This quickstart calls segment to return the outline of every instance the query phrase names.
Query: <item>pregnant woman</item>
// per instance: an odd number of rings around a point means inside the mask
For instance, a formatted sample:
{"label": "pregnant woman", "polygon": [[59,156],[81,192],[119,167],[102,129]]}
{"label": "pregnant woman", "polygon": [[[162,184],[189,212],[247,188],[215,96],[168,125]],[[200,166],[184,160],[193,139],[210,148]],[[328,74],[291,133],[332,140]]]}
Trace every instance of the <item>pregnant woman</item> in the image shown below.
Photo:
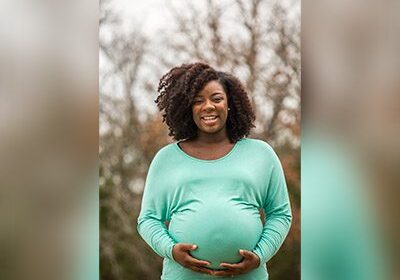
{"label": "pregnant woman", "polygon": [[[268,279],[266,263],[277,251],[282,244],[289,230],[292,218],[286,183],[280,162],[276,154],[266,142],[260,140],[247,138],[255,118],[247,94],[239,80],[230,74],[219,72],[203,62],[183,65],[172,69],[161,78],[158,90],[159,94],[156,102],[170,131],[170,135],[177,141],[162,148],[153,159],[148,172],[138,223],[138,232],[157,254],[164,257],[162,279],[173,280],[221,279],[235,277],[235,279],[256,280]],[[265,211],[265,220],[261,220],[260,209]]]}

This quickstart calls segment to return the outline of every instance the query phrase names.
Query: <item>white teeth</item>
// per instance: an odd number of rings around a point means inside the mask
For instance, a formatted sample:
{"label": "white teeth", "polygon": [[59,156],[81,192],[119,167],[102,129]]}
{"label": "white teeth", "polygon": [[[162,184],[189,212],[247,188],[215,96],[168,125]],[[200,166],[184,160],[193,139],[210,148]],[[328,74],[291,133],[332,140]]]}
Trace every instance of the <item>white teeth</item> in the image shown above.
{"label": "white teeth", "polygon": [[209,117],[203,117],[203,119],[208,120],[213,120],[217,118],[216,116],[211,116]]}

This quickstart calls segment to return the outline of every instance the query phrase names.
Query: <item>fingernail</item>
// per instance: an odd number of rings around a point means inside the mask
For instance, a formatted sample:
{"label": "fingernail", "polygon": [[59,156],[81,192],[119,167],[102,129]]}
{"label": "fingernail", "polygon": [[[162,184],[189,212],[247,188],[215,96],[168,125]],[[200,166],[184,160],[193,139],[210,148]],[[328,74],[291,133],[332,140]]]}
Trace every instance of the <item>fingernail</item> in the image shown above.
{"label": "fingernail", "polygon": [[241,249],[238,251],[241,253],[243,253],[243,250]]}
{"label": "fingernail", "polygon": [[195,245],[193,245],[192,248],[195,249],[198,247]]}

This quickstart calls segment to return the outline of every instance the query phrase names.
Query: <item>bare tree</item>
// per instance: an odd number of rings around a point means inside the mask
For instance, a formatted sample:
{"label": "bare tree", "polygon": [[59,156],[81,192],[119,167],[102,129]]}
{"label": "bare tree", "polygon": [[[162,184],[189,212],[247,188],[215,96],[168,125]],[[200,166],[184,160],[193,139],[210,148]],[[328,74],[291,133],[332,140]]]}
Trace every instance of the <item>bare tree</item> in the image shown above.
{"label": "bare tree", "polygon": [[[151,254],[145,254],[149,249],[140,241],[135,229],[137,216],[139,210],[143,180],[151,156],[146,151],[146,142],[143,146],[141,134],[147,135],[147,130],[139,120],[138,105],[134,94],[142,82],[139,78],[146,52],[147,39],[139,31],[135,30],[127,34],[115,31],[119,21],[117,16],[103,4],[100,22],[100,29],[107,30],[110,25],[114,25],[113,33],[109,34],[100,40],[100,55],[106,65],[105,69],[100,69],[100,126],[101,130],[100,139],[100,186],[101,238],[100,247],[101,251],[102,279],[156,279],[162,263]],[[153,263],[157,265],[149,265]]]}
{"label": "bare tree", "polygon": [[[219,2],[208,0],[204,8],[183,2],[179,2],[179,6],[170,4],[170,11],[176,21],[176,35],[178,39],[172,41],[166,38],[166,44],[172,52],[178,53],[184,59],[206,61],[218,67],[237,74],[244,81],[256,110],[258,122],[256,136],[268,140],[273,144],[284,144],[288,139],[279,139],[278,131],[286,131],[290,141],[296,146],[299,135],[296,124],[300,122],[300,64],[299,15],[294,14],[294,18],[288,19],[287,15],[290,11],[298,9],[298,2],[288,3],[286,7],[279,1],[252,0],[248,1],[240,0]],[[221,23],[229,12],[234,21],[231,25]],[[268,14],[260,11],[268,8],[272,11]],[[237,28],[237,32],[232,32],[229,28]],[[267,115],[264,111],[271,111]],[[184,14],[179,11],[185,10]],[[170,61],[168,65],[174,64]],[[264,109],[269,106],[269,110]]]}

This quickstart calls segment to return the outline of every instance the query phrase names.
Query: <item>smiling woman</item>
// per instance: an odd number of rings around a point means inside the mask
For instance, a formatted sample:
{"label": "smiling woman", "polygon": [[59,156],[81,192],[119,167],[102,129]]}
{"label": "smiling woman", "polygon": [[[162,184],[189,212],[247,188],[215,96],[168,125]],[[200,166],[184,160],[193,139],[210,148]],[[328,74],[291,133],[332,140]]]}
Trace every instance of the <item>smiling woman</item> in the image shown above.
{"label": "smiling woman", "polygon": [[227,117],[228,109],[229,111],[227,96],[222,86],[219,82],[215,81],[211,81],[206,84],[206,86],[195,96],[192,108],[193,119],[199,129],[208,133],[212,133],[220,130],[224,127]]}
{"label": "smiling woman", "polygon": [[[247,94],[239,80],[229,74],[216,71],[207,64],[195,63],[174,68],[161,78],[159,88],[160,94],[156,101],[163,114],[163,119],[169,127],[170,133],[178,142],[169,144],[160,150],[152,161],[148,172],[141,210],[138,220],[138,231],[144,239],[164,260],[162,279],[171,280],[211,279],[220,276],[236,276],[236,279],[249,280],[268,279],[268,274],[265,263],[274,255],[282,244],[288,232],[292,218],[287,189],[282,167],[278,158],[270,146],[264,141],[246,138],[253,126],[254,116]],[[266,220],[262,222],[259,209],[264,209]],[[170,221],[168,229],[165,225],[165,221]]]}
{"label": "smiling woman", "polygon": [[[255,116],[246,92],[240,81],[232,75],[224,72],[216,71],[208,65],[203,63],[196,63],[192,64],[184,64],[178,67],[173,68],[161,78],[158,90],[160,93],[156,100],[158,107],[163,113],[163,120],[168,126],[170,131],[169,135],[178,140],[184,139],[193,140],[200,134],[204,131],[210,137],[216,137],[228,139],[232,143],[249,134],[250,130],[254,125]],[[218,115],[221,126],[211,129],[201,121],[201,118],[208,115]],[[220,132],[215,135],[214,132]]]}

